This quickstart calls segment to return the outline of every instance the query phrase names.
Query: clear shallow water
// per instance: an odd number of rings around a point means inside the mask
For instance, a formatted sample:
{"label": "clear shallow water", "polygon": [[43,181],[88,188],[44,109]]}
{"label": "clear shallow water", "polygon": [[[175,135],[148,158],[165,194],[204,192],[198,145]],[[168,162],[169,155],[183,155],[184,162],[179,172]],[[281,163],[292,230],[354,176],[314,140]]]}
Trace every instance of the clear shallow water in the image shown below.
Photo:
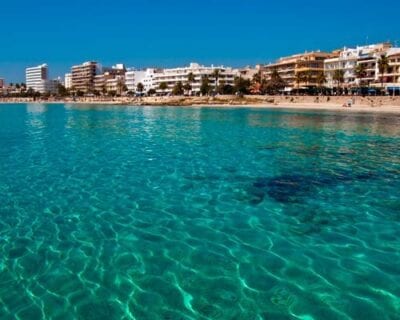
{"label": "clear shallow water", "polygon": [[77,108],[66,105],[0,105],[0,319],[284,319],[400,319],[400,116],[383,115],[274,110],[129,107],[91,107]]}

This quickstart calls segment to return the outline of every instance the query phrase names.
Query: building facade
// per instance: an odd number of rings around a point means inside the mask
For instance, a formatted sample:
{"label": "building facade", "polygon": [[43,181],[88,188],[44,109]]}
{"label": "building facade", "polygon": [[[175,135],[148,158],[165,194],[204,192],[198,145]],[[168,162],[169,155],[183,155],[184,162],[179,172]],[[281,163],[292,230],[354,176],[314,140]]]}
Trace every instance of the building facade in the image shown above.
{"label": "building facade", "polygon": [[86,62],[80,65],[73,66],[71,69],[71,81],[72,87],[75,91],[79,91],[85,93],[89,93],[94,91],[94,80],[96,75],[100,73],[100,67],[97,62],[91,61],[90,62]]}
{"label": "building facade", "polygon": [[389,67],[387,71],[384,75],[384,80],[386,88],[389,94],[395,94],[400,95],[400,48],[393,48],[389,50],[388,49],[387,55],[388,59]]}
{"label": "building facade", "polygon": [[65,73],[64,84],[65,88],[68,89],[72,88],[72,75],[71,73],[67,73],[66,75]]}
{"label": "building facade", "polygon": [[140,82],[143,86],[143,93],[147,93],[151,89],[155,89],[154,80],[155,77],[160,74],[163,73],[163,69],[149,68],[144,70],[128,70],[125,75],[125,81],[127,88],[128,92],[137,92],[137,86]]}
{"label": "building facade", "polygon": [[[262,75],[265,80],[270,80],[273,72],[278,72],[279,76],[286,82],[287,92],[295,88],[301,88],[305,89],[319,86],[318,79],[319,75],[324,73],[324,61],[332,56],[334,54],[318,51],[314,52],[304,53],[281,58],[277,62],[267,65],[261,66],[261,71]],[[299,77],[300,74],[303,77]]]}
{"label": "building facade", "polygon": [[[391,48],[391,43],[381,43],[379,44],[375,44],[363,46],[358,46],[355,48],[345,48],[339,51],[339,55],[337,57],[325,60],[324,67],[327,87],[332,88],[339,86],[343,88],[351,88],[363,86],[370,86],[379,82],[380,75],[379,74],[378,61],[381,55],[387,55]],[[335,74],[339,71],[341,71],[343,78],[341,82],[335,79]],[[361,65],[365,73],[362,77],[358,75],[356,70]]]}
{"label": "building facade", "polygon": [[[199,94],[203,77],[207,77],[209,81],[209,86],[212,88],[222,84],[233,86],[235,77],[239,75],[238,70],[222,66],[217,67],[213,66],[209,67],[203,66],[196,63],[191,63],[188,67],[165,69],[161,72],[154,75],[153,84],[153,89],[157,90],[157,92],[165,94],[170,94],[177,83],[180,82],[184,84],[189,82],[192,88],[190,93],[195,94]],[[159,89],[161,83],[166,83],[168,89],[162,90]],[[217,69],[218,71],[218,78],[216,78],[214,74]],[[193,75],[192,81],[189,81],[189,74]]]}
{"label": "building facade", "polygon": [[37,92],[44,93],[48,92],[48,68],[47,64],[43,64],[38,66],[26,68],[26,85],[27,89],[32,89]]}

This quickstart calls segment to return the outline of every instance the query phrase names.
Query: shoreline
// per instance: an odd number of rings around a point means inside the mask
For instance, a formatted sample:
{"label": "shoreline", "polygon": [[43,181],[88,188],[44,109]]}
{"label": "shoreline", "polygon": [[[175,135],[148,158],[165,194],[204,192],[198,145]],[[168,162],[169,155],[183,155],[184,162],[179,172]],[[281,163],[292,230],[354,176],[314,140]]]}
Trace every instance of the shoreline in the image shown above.
{"label": "shoreline", "polygon": [[352,97],[341,96],[337,97],[290,96],[247,96],[240,98],[233,96],[218,96],[216,97],[153,97],[102,99],[100,100],[83,98],[76,101],[72,101],[68,99],[56,100],[34,100],[26,98],[0,99],[0,105],[3,104],[68,104],[77,106],[84,105],[132,106],[153,107],[175,107],[230,108],[249,108],[272,109],[309,110],[344,112],[390,113],[400,114],[400,97],[353,97],[355,103],[350,107],[343,107]]}

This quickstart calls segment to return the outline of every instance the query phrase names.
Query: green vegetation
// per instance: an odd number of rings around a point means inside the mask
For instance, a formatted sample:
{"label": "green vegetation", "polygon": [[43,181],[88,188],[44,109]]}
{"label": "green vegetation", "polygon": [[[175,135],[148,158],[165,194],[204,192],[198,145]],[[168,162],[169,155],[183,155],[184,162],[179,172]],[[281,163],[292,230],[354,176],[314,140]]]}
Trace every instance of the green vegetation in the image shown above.
{"label": "green vegetation", "polygon": [[387,72],[387,71],[389,67],[389,62],[387,56],[384,54],[382,54],[379,59],[378,62],[378,68],[380,76],[381,83],[381,87],[383,88],[384,78],[384,73]]}
{"label": "green vegetation", "polygon": [[175,85],[172,90],[172,95],[183,95],[184,93],[184,89],[183,85],[181,81],[178,81]]}

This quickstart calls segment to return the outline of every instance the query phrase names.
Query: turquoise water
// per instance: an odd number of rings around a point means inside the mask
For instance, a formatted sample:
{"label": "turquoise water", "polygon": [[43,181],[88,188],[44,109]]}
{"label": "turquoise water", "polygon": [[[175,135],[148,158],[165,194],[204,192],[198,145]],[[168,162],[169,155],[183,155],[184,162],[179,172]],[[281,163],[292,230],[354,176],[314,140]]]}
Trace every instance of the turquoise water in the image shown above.
{"label": "turquoise water", "polygon": [[67,105],[0,105],[0,319],[212,319],[261,320],[304,319],[400,319],[400,115],[361,114],[281,110],[84,106],[80,108]]}

